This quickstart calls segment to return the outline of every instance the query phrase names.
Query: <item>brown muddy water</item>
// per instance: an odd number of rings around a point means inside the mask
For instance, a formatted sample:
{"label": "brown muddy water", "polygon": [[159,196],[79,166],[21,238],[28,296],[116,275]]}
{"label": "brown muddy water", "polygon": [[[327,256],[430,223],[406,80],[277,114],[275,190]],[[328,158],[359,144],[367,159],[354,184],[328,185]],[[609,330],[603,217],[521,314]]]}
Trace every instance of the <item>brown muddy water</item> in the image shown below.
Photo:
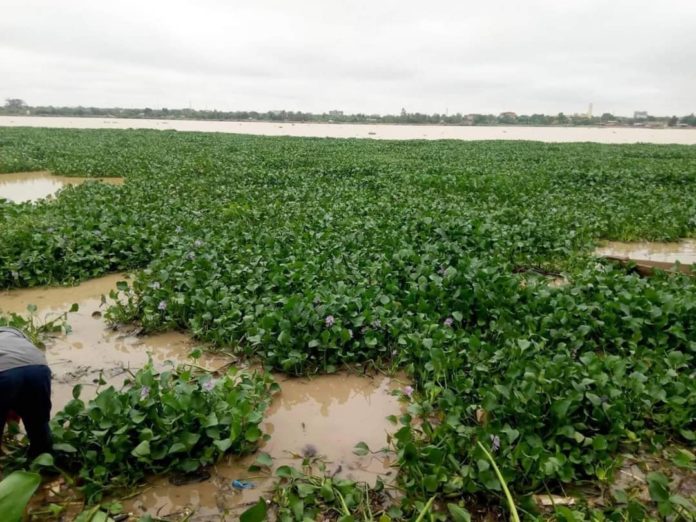
{"label": "brown muddy water", "polygon": [[[356,443],[364,441],[374,450],[385,447],[388,433],[395,430],[385,417],[401,413],[401,404],[391,391],[406,383],[380,376],[369,377],[344,373],[308,379],[299,379],[276,375],[281,391],[275,398],[262,424],[262,429],[272,437],[259,449],[273,456],[275,467],[287,464],[300,466],[302,455],[314,455],[326,463],[327,469],[341,477],[373,483],[379,474],[387,481],[394,476],[389,453],[359,457],[351,453]],[[39,319],[50,318],[68,310],[73,302],[79,304],[79,311],[67,317],[73,332],[52,338],[47,342],[46,355],[54,375],[53,390],[53,412],[59,411],[70,399],[73,385],[83,384],[82,399],[94,397],[98,388],[95,382],[101,373],[107,382],[118,386],[128,376],[127,370],[140,368],[151,356],[156,366],[164,366],[165,361],[184,362],[197,343],[184,333],[175,332],[140,337],[134,327],[109,328],[103,318],[104,307],[101,297],[116,287],[117,282],[128,278],[127,274],[114,274],[73,286],[0,291],[0,312],[26,313],[27,304],[36,304]],[[211,478],[203,482],[177,486],[170,483],[168,477],[153,478],[141,492],[124,503],[125,508],[136,515],[172,516],[174,520],[192,513],[190,520],[219,520],[222,515],[240,510],[247,504],[268,493],[273,481],[268,474],[250,474],[247,469],[255,460],[256,454],[241,459],[230,456],[210,470]],[[205,353],[196,363],[211,369],[221,368],[234,361],[229,355]],[[247,479],[256,483],[256,488],[242,492],[232,489],[233,479]]]}
{"label": "brown muddy water", "polygon": [[688,273],[688,267],[696,263],[696,240],[690,239],[678,242],[663,243],[657,242],[606,242],[600,245],[595,251],[597,255],[606,257],[621,258],[633,261],[637,264],[641,264],[666,270],[670,269],[678,261]]}
{"label": "brown muddy water", "polygon": [[16,203],[35,201],[52,196],[60,189],[68,185],[77,185],[91,180],[116,185],[123,184],[124,178],[102,178],[58,176],[46,171],[37,171],[6,174],[0,174],[0,199],[6,199]]}
{"label": "brown muddy water", "polygon": [[254,122],[138,119],[114,118],[46,117],[24,116],[0,116],[0,127],[31,127],[109,129],[126,129],[133,128],[167,130],[211,132],[277,136],[324,137],[341,138],[388,139],[402,140],[409,139],[504,140],[531,140],[549,142],[647,143],[696,144],[696,129],[652,129],[648,128],[576,127],[488,126],[408,125],[373,124],[292,123]]}

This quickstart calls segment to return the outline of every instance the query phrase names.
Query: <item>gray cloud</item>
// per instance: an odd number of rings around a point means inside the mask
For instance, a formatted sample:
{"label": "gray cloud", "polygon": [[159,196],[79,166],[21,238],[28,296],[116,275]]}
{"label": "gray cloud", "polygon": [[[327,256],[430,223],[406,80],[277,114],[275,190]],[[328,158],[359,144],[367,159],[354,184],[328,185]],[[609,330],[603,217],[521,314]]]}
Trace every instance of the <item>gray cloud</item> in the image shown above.
{"label": "gray cloud", "polygon": [[352,112],[397,112],[403,107],[410,111],[433,112],[581,112],[593,101],[596,112],[627,114],[642,108],[656,114],[685,114],[696,110],[696,32],[696,4],[691,0],[650,0],[486,1],[432,0],[428,2],[381,0],[258,0],[246,3],[206,0],[91,2],[84,0],[25,0],[4,6],[0,26],[0,97],[21,97],[31,104],[117,106],[183,107],[262,110],[275,109],[322,111],[337,108]]}

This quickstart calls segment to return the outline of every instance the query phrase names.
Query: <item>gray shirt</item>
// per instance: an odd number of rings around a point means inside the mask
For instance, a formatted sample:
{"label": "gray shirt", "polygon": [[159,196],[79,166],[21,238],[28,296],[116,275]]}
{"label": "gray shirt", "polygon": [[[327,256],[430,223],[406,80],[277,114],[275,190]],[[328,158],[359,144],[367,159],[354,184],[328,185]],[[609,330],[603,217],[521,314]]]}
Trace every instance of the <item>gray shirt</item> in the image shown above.
{"label": "gray shirt", "polygon": [[6,327],[0,327],[0,372],[20,367],[34,365],[48,365],[44,353],[36,347],[33,344],[22,332],[14,328]]}

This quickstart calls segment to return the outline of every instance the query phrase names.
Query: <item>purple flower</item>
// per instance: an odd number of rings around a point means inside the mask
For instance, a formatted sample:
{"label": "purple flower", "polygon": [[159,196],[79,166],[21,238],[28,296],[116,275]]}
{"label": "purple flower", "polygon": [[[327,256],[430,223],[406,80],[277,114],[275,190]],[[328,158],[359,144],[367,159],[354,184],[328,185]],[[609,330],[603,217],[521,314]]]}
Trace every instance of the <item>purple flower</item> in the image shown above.
{"label": "purple flower", "polygon": [[397,350],[392,350],[391,354],[392,356],[396,356],[398,354]]}
{"label": "purple flower", "polygon": [[328,315],[325,319],[325,324],[327,328],[331,328],[335,322],[335,319],[333,315]]}
{"label": "purple flower", "polygon": [[140,399],[142,400],[148,397],[150,392],[150,388],[146,386],[143,386],[140,391]]}
{"label": "purple flower", "polygon": [[215,380],[211,379],[202,384],[202,389],[208,392],[212,391],[214,389],[215,385]]}
{"label": "purple flower", "polygon": [[162,300],[158,305],[158,310],[163,311],[167,309],[167,302],[164,300]]}
{"label": "purple flower", "polygon": [[380,328],[381,326],[381,322],[378,318],[376,321],[375,319],[372,323],[373,328]]}
{"label": "purple flower", "polygon": [[449,317],[444,320],[444,325],[448,327],[452,327],[453,323],[453,318]]}
{"label": "purple flower", "polygon": [[496,435],[492,435],[490,436],[491,440],[491,447],[493,452],[497,452],[500,447],[500,438]]}
{"label": "purple flower", "polygon": [[161,286],[159,282],[156,281],[150,284],[150,286],[151,288],[157,290],[158,288],[159,290]]}
{"label": "purple flower", "polygon": [[412,386],[408,385],[402,389],[403,394],[410,398],[412,397],[414,390],[414,389]]}
{"label": "purple flower", "polygon": [[442,276],[445,274],[445,269],[444,265],[440,267],[438,271],[438,274]]}
{"label": "purple flower", "polygon": [[189,252],[186,254],[186,258],[189,260],[193,260],[196,257],[194,252]]}
{"label": "purple flower", "polygon": [[203,244],[204,243],[200,240],[198,239],[194,241],[194,247],[196,247],[197,248],[202,246]]}
{"label": "purple flower", "polygon": [[175,230],[176,233],[179,234],[181,233],[183,229],[182,228],[181,226],[177,226]]}

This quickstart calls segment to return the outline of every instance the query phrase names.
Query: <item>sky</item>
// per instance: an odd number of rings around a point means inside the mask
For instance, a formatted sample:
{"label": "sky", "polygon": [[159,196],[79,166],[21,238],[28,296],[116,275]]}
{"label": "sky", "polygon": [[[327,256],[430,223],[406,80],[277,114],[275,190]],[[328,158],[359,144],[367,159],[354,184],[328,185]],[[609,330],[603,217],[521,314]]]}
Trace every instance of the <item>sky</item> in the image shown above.
{"label": "sky", "polygon": [[583,113],[592,102],[594,114],[632,115],[636,109],[659,115],[685,115],[696,111],[696,0],[291,0],[195,0],[99,0],[5,0],[0,7],[0,100],[19,97],[31,105],[216,109],[223,110],[287,110],[317,112],[340,110],[350,113],[397,113],[401,111],[433,113]]}

